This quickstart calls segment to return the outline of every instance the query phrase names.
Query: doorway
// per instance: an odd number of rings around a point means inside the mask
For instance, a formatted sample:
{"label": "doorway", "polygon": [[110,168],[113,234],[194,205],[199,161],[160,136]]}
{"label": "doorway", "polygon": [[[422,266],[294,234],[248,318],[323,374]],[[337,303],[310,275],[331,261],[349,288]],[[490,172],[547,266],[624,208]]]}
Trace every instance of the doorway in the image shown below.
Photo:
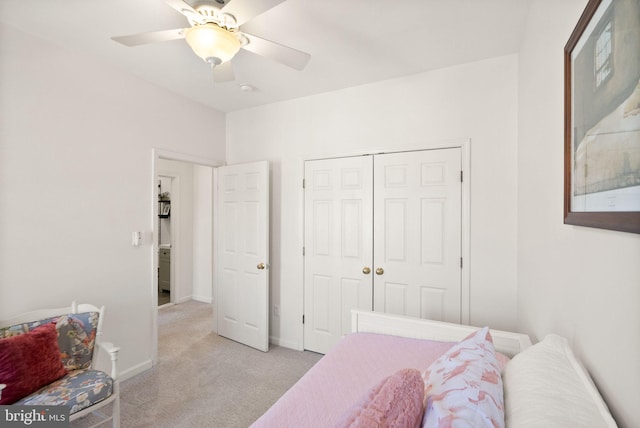
{"label": "doorway", "polygon": [[[175,264],[175,258],[171,258],[173,244],[174,226],[172,222],[178,207],[179,195],[176,195],[173,188],[179,191],[179,178],[165,175],[159,175],[157,180],[158,184],[158,190],[157,194],[158,202],[158,224],[157,243],[159,248],[157,253],[158,261],[157,278],[158,276],[158,286],[157,291],[159,307],[172,303],[171,294],[171,289],[174,282],[173,275],[175,272],[175,265],[172,270],[172,260]],[[173,199],[175,208],[173,217],[171,211],[172,205]],[[173,181],[176,180],[175,187]]]}
{"label": "doorway", "polygon": [[[213,184],[214,168],[224,163],[177,153],[153,150],[153,234],[152,257],[153,263],[152,300],[153,310],[152,351],[152,364],[156,365],[158,356],[158,300],[159,292],[168,288],[169,305],[194,300],[213,303]],[[162,273],[168,274],[168,285],[160,282]],[[170,193],[163,196],[164,202],[159,196],[166,192]],[[167,281],[166,274],[161,280]]]}

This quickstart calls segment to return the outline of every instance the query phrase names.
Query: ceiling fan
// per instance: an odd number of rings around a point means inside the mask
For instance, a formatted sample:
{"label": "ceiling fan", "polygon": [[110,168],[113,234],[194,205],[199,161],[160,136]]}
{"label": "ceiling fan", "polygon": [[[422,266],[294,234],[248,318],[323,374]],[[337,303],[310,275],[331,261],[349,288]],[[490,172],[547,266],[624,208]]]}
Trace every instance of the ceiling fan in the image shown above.
{"label": "ceiling fan", "polygon": [[182,0],[166,0],[167,4],[185,16],[191,27],[114,37],[111,39],[126,46],[135,46],[184,38],[195,53],[212,67],[215,81],[222,82],[235,80],[234,73],[230,61],[241,48],[276,61],[298,70],[304,69],[310,58],[310,54],[241,31],[240,26],[254,17],[285,1],[283,0],[219,0],[197,1],[191,5]]}

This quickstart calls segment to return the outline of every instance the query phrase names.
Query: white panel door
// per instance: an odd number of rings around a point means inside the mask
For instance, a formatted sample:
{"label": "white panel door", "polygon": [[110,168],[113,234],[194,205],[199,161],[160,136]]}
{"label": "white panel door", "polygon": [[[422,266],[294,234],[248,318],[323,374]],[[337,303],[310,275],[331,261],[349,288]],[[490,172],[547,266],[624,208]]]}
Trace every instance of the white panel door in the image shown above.
{"label": "white panel door", "polygon": [[375,157],[374,166],[374,309],[378,311],[458,323],[461,316],[461,200],[462,193],[461,172],[461,150],[457,148],[386,154]]}
{"label": "white panel door", "polygon": [[351,331],[351,308],[372,310],[372,274],[371,270],[372,254],[372,203],[373,166],[372,156],[355,157],[312,161],[305,162],[305,216],[304,299],[304,349],[325,353],[345,334]]}
{"label": "white panel door", "polygon": [[268,259],[269,235],[269,166],[267,161],[220,167],[218,173],[219,236],[218,241],[218,302],[217,306],[218,334],[266,352],[269,347],[269,326],[268,322],[269,290]]}

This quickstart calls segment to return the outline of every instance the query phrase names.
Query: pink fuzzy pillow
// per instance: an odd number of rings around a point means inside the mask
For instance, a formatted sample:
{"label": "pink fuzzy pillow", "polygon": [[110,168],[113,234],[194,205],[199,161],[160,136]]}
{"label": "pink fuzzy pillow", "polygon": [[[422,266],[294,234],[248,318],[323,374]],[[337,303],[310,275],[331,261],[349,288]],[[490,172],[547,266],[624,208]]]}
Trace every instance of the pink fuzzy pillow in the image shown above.
{"label": "pink fuzzy pillow", "polygon": [[503,388],[499,366],[489,329],[486,327],[473,333],[453,347],[437,360],[433,362],[423,375],[425,386],[425,412],[423,420],[423,427],[429,428],[459,426],[500,428],[505,426],[504,413]]}
{"label": "pink fuzzy pillow", "polygon": [[0,340],[0,383],[8,385],[3,389],[0,405],[11,404],[32,393],[44,386],[62,377],[67,373],[61,361],[60,351],[57,340],[57,332],[55,324],[50,323],[36,328],[30,332],[6,338]]}
{"label": "pink fuzzy pillow", "polygon": [[412,428],[419,427],[422,419],[424,395],[424,384],[419,371],[414,369],[403,369],[384,379],[374,387],[344,414],[337,426],[343,428],[385,427]]}

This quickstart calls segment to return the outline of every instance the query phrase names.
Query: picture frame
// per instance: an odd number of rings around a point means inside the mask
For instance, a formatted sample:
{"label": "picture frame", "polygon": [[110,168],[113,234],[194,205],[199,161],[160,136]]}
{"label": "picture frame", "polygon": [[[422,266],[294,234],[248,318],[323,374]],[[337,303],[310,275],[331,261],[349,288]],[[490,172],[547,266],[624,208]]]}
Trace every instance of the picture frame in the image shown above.
{"label": "picture frame", "polygon": [[640,0],[590,0],[564,48],[564,124],[564,224],[636,233],[640,232]]}
{"label": "picture frame", "polygon": [[170,215],[171,206],[170,203],[164,203],[163,205],[162,203],[162,208],[161,215],[166,216]]}

